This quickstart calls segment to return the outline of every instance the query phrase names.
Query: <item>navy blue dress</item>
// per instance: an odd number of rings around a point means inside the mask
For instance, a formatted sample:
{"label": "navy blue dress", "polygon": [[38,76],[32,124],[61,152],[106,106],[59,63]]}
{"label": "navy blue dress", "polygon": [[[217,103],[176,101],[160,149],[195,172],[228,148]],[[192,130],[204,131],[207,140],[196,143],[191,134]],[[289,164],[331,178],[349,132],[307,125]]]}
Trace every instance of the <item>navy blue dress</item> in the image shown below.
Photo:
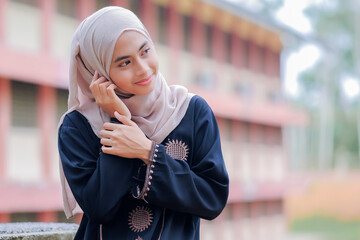
{"label": "navy blue dress", "polygon": [[100,234],[104,240],[127,239],[140,240],[161,239],[184,240],[199,239],[200,218],[211,220],[220,214],[227,201],[229,181],[222,154],[218,127],[214,116],[210,108],[200,96],[194,96],[191,100],[185,116],[180,123],[168,136],[163,142],[154,145],[150,158],[149,164],[145,165],[140,159],[129,159],[102,153],[100,140],[93,132],[90,125],[85,117],[77,111],[67,114],[59,131],[59,151],[65,175],[71,189],[84,214],[77,233],[75,239],[100,239]]}

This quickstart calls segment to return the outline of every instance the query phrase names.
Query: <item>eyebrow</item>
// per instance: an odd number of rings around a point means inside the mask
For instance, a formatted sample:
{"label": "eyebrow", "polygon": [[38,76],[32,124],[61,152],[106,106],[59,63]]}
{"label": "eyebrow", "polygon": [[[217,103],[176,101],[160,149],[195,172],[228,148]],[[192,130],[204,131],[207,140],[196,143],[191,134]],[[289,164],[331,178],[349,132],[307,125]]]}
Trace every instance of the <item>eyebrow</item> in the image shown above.
{"label": "eyebrow", "polygon": [[[115,63],[122,60],[131,57],[127,55],[128,56],[124,56],[118,57],[114,60]],[[142,45],[140,47],[138,51],[141,51],[142,48],[148,44],[148,41],[144,41]]]}

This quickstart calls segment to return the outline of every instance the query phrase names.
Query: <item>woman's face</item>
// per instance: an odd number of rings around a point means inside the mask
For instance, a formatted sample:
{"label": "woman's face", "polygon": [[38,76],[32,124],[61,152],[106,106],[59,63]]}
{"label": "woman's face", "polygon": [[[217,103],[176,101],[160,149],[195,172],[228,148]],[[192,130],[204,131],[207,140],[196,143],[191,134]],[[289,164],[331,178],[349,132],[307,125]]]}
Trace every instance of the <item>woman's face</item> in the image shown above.
{"label": "woman's face", "polygon": [[138,95],[144,95],[149,93],[154,89],[156,76],[158,69],[158,58],[153,45],[144,35],[136,31],[130,30],[121,34],[116,43],[110,67],[110,71],[109,75],[111,79],[117,86],[121,90],[127,93]]}

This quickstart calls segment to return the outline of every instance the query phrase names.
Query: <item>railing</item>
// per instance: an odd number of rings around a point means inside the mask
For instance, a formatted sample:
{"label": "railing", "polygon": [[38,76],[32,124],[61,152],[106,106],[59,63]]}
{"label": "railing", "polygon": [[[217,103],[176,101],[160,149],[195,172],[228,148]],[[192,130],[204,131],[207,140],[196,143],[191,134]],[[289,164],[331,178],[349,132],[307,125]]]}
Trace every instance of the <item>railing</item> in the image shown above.
{"label": "railing", "polygon": [[71,240],[73,239],[78,228],[78,225],[74,224],[64,223],[47,223],[33,222],[29,223],[25,222],[26,223],[8,223],[0,224],[0,239],[5,240],[50,240]]}

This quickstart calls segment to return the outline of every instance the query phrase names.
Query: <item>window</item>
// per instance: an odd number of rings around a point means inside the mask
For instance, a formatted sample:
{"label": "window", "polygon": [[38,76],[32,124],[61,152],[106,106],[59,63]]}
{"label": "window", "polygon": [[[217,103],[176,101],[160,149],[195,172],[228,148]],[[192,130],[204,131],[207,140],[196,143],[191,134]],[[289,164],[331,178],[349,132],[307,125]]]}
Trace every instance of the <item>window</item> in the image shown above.
{"label": "window", "polygon": [[232,121],[234,120],[230,119],[223,119],[223,127],[222,131],[223,139],[227,141],[231,141],[232,137]]}
{"label": "window", "polygon": [[62,89],[58,89],[56,90],[57,106],[57,121],[59,121],[61,117],[67,110],[68,91],[69,90]]}
{"label": "window", "polygon": [[22,213],[12,213],[11,216],[11,222],[36,222],[37,220],[37,213],[33,212],[26,212]]}
{"label": "window", "polygon": [[250,123],[248,122],[241,122],[242,124],[241,132],[240,137],[241,135],[241,141],[245,143],[247,143],[251,140],[249,140],[250,136],[249,137],[250,133]]}
{"label": "window", "polygon": [[111,0],[98,0],[96,1],[97,9],[100,9],[104,7],[112,5],[111,4]]}
{"label": "window", "polygon": [[12,101],[12,120],[13,126],[32,127],[36,127],[37,123],[37,86],[33,84],[15,81],[11,81]]}
{"label": "window", "polygon": [[282,128],[278,127],[267,126],[266,129],[266,144],[269,145],[281,145],[282,141],[282,134],[281,129]]}
{"label": "window", "polygon": [[205,34],[206,47],[205,49],[207,58],[208,57],[212,57],[212,41],[213,43],[212,34],[212,26],[208,24],[206,24],[205,27]]}
{"label": "window", "polygon": [[141,15],[140,17],[141,11],[141,7],[140,0],[131,0],[129,1],[130,5],[129,7],[132,12],[134,12],[141,20]]}
{"label": "window", "polygon": [[236,81],[235,79],[234,84],[234,92],[241,95],[241,97],[250,98],[253,94],[253,90],[250,84],[244,81]]}
{"label": "window", "polygon": [[224,32],[224,46],[225,56],[225,60],[227,63],[231,63],[231,52],[233,51],[232,42],[232,35],[230,33],[226,32],[225,34]]}
{"label": "window", "polygon": [[258,56],[259,54],[258,59],[259,63],[258,64],[259,68],[258,66],[258,71],[261,73],[265,73],[266,55],[265,56],[266,52],[266,51],[265,47],[261,46],[258,46]]}
{"label": "window", "polygon": [[37,7],[38,5],[38,1],[36,0],[11,0],[14,2],[20,3],[28,5]]}
{"label": "window", "polygon": [[166,44],[166,38],[167,24],[166,26],[167,20],[167,9],[164,7],[159,5],[158,8],[158,40],[160,44]]}
{"label": "window", "polygon": [[249,58],[250,60],[250,42],[246,40],[241,40],[243,44],[243,48],[242,61],[242,67],[247,68],[249,68],[250,63]]}
{"label": "window", "polygon": [[190,47],[191,37],[190,38],[191,30],[191,17],[184,15],[183,16],[183,42],[184,50],[186,51],[190,51]]}
{"label": "window", "polygon": [[76,5],[76,1],[70,0],[63,0],[59,1],[55,1],[57,2],[57,12],[60,14],[74,18],[76,18],[76,11],[77,7]]}
{"label": "window", "polygon": [[264,142],[264,125],[262,125],[255,123],[250,123],[250,133],[249,131],[250,137],[250,142],[254,144],[260,144]]}
{"label": "window", "polygon": [[205,71],[200,71],[202,72],[198,72],[195,78],[195,83],[196,83],[201,86],[205,88],[210,89],[214,87],[216,82],[215,75],[213,72]]}

